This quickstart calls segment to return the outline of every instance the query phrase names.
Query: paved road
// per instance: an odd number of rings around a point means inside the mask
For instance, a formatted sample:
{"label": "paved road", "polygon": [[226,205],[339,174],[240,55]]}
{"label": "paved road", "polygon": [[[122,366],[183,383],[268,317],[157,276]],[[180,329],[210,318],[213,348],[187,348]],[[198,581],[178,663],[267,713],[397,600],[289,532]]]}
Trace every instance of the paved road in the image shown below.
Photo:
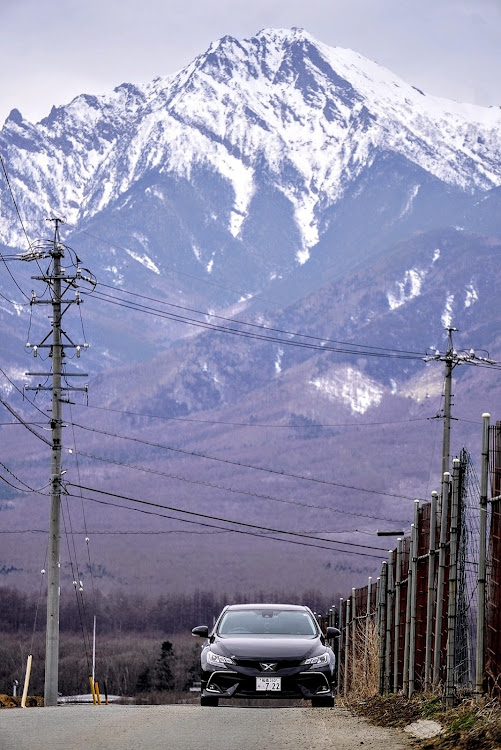
{"label": "paved road", "polygon": [[410,747],[409,739],[402,732],[372,726],[338,706],[334,709],[290,708],[271,707],[255,708],[225,707],[213,708],[188,705],[156,706],[108,706],[76,705],[53,708],[8,709],[0,711],[0,750],[133,750],[356,750],[404,750]]}

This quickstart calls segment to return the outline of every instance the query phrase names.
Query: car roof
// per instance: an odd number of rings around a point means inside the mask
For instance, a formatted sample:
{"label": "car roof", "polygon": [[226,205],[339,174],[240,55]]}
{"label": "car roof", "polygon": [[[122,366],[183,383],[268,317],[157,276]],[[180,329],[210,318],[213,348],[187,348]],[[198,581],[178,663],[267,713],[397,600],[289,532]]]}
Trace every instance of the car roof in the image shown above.
{"label": "car roof", "polygon": [[253,604],[237,604],[227,605],[226,610],[243,610],[247,609],[252,610],[252,609],[289,610],[310,611],[308,607],[301,605],[273,603],[255,603]]}

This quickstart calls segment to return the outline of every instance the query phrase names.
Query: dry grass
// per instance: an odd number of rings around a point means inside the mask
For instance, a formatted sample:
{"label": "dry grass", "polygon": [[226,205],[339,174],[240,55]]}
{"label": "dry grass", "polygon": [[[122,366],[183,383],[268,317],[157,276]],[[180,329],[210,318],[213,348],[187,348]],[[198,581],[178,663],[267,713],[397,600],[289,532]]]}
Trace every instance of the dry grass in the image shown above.
{"label": "dry grass", "polygon": [[420,719],[431,719],[441,724],[445,731],[435,738],[422,741],[419,746],[425,750],[492,750],[501,748],[501,709],[497,701],[484,700],[480,705],[470,699],[464,700],[455,708],[446,708],[443,698],[434,694],[416,695],[409,699],[399,695],[380,696],[376,695],[369,698],[356,697],[353,693],[345,701],[346,706],[355,713],[363,715],[375,724],[388,727],[402,728]]}
{"label": "dry grass", "polygon": [[[354,696],[358,699],[368,698],[378,693],[379,683],[379,638],[374,620],[370,620],[367,633],[364,619],[357,623],[356,637],[355,664],[353,668],[353,656],[351,635],[350,631],[350,639],[347,682],[349,696]],[[344,659],[341,665],[339,693],[343,695],[344,677]]]}
{"label": "dry grass", "polygon": [[388,727],[402,728],[420,719],[430,719],[439,723],[445,729],[442,734],[433,739],[415,742],[424,750],[501,750],[501,707],[497,701],[485,699],[479,704],[467,698],[454,708],[447,708],[441,693],[417,694],[410,699],[400,695],[378,695],[379,685],[379,640],[374,621],[370,623],[366,650],[365,622],[361,619],[357,625],[356,640],[356,656],[354,668],[350,633],[350,648],[348,674],[347,693],[343,698],[344,659],[341,668],[339,694],[346,707],[354,713],[362,715],[375,724]]}

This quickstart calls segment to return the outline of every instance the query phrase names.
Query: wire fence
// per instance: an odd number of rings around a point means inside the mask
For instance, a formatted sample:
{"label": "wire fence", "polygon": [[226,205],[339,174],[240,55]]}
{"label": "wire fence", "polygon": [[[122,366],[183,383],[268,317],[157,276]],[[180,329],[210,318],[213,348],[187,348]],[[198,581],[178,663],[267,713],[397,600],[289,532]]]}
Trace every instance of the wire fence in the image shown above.
{"label": "wire fence", "polygon": [[[338,691],[346,696],[355,686],[358,693],[402,693],[410,697],[415,691],[442,690],[449,704],[466,695],[501,694],[501,421],[491,428],[484,417],[481,479],[477,476],[471,456],[465,448],[453,462],[452,475],[445,474],[441,494],[432,493],[431,502],[421,505],[416,501],[410,535],[398,540],[396,549],[390,551],[375,582],[370,577],[366,586],[352,590],[351,595],[341,600],[338,612],[332,610],[328,617],[328,624],[337,624],[340,629],[338,668]],[[490,474],[490,497],[487,489]]]}

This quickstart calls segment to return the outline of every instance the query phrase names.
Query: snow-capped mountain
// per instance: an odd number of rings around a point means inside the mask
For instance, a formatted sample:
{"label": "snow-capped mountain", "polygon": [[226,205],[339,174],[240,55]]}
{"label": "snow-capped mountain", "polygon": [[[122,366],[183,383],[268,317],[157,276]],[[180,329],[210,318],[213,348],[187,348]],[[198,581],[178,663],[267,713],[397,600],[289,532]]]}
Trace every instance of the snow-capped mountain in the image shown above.
{"label": "snow-capped mountain", "polygon": [[[90,373],[90,411],[75,403],[71,419],[83,424],[81,476],[132,493],[163,497],[165,482],[174,480],[176,500],[190,508],[205,504],[208,511],[279,525],[280,507],[267,505],[268,494],[319,503],[319,513],[288,508],[280,524],[326,529],[325,503],[367,519],[367,498],[353,489],[353,483],[390,493],[370,501],[372,512],[387,519],[410,520],[391,493],[424,496],[440,462],[432,455],[443,380],[442,363],[422,363],[424,351],[444,348],[444,327],[457,326],[456,346],[482,348],[501,360],[499,311],[495,301],[501,278],[501,110],[457,103],[429,96],[351,50],[328,48],[300,29],[262,31],[249,40],[222,38],[180,72],[144,85],[123,84],[105,96],[82,95],[34,125],[14,109],[0,132],[0,149],[29,238],[48,237],[47,217],[64,217],[63,239],[99,280],[97,293],[84,299],[83,318],[91,348],[78,363]],[[34,263],[11,262],[18,287],[5,270],[0,273],[0,364],[20,388],[31,365],[23,345],[47,336],[47,318],[21,298],[33,288]],[[501,403],[496,371],[464,367],[456,374],[455,403],[466,421],[455,424],[454,439],[475,436],[477,416]],[[282,332],[273,342],[203,330],[175,319],[177,313],[207,323],[226,316]],[[10,257],[28,248],[5,181],[0,180],[0,240]],[[276,479],[245,472],[247,463],[334,478],[327,498],[325,487],[270,486]],[[7,445],[6,465],[27,477],[26,463],[45,487],[45,459],[36,448],[27,453],[23,434]],[[203,587],[200,555],[213,549],[209,538],[192,557],[178,541],[174,555]],[[247,549],[241,581],[259,569],[283,571]],[[120,544],[103,545],[101,562],[116,582]],[[364,356],[365,346],[414,352],[410,360]],[[25,416],[40,420],[7,380],[0,380],[1,395],[18,401]],[[220,484],[256,493],[251,503],[239,504],[233,495],[213,494]],[[312,550],[312,568],[328,586],[331,563]],[[360,356],[321,348],[328,340],[360,344]],[[115,437],[133,432],[140,442],[120,443],[93,431],[98,423]],[[150,581],[139,546],[134,585]],[[12,543],[5,565],[23,567],[25,559]],[[318,348],[287,346],[298,331]],[[144,315],[166,303],[174,305],[175,315]],[[163,561],[166,549],[152,541],[150,560]],[[291,552],[284,567],[293,581],[298,559]],[[126,308],[131,299],[145,304],[142,314]],[[104,295],[122,289],[118,307]],[[220,464],[203,463],[202,454],[224,458]],[[146,480],[132,473],[138,463],[149,473]],[[166,469],[165,444],[173,446]],[[222,586],[229,566],[221,566]],[[20,519],[25,508],[16,498]]]}
{"label": "snow-capped mountain", "polygon": [[[456,103],[427,95],[352,50],[327,47],[302,30],[263,30],[251,39],[222,38],[180,72],[139,87],[124,83],[107,96],[82,95],[36,124],[27,123],[15,109],[1,131],[0,147],[17,190],[21,212],[40,221],[53,214],[62,216],[77,230],[105,212],[127,213],[131,203],[146,205],[154,215],[178,211],[187,184],[203,204],[202,229],[179,218],[177,229],[201,271],[209,274],[232,261],[228,256],[245,253],[264,214],[267,231],[275,223],[290,223],[288,235],[269,264],[269,274],[283,272],[284,261],[290,269],[306,263],[336,220],[332,210],[352,193],[364,193],[360,180],[384,160],[393,174],[406,167],[405,178],[399,177],[399,206],[393,206],[392,224],[404,218],[431,188],[430,181],[456,193],[468,195],[501,186],[501,110]],[[152,271],[161,273],[166,253],[144,228],[130,239],[132,256]],[[2,183],[0,236],[6,245],[22,245],[23,239]],[[266,201],[273,199],[273,217],[266,216]],[[225,258],[221,246],[221,236],[230,247]],[[380,211],[388,206],[386,197],[379,195]]]}

